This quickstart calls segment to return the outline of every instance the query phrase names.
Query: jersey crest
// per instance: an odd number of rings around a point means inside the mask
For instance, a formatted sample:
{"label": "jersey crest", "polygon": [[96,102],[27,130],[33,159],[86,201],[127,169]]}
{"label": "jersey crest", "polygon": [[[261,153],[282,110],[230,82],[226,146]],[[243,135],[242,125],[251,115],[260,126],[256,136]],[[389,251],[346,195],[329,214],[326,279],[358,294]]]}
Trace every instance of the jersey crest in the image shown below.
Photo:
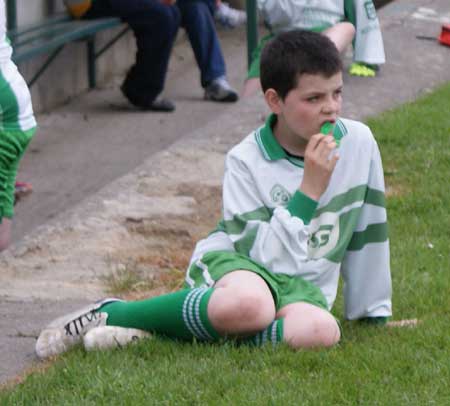
{"label": "jersey crest", "polygon": [[273,202],[277,205],[281,205],[286,206],[291,198],[290,194],[283,186],[279,184],[275,184],[272,188],[270,192],[270,195]]}

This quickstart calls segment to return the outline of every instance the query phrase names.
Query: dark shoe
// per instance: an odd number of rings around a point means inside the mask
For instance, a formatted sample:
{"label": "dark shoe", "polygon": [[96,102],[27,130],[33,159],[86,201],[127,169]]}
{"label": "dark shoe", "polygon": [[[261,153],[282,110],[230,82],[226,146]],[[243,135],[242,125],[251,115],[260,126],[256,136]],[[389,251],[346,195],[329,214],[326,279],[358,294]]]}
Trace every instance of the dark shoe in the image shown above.
{"label": "dark shoe", "polygon": [[168,112],[172,112],[176,109],[174,103],[169,100],[162,98],[158,98],[151,100],[144,95],[139,94],[129,89],[125,82],[121,87],[122,94],[128,99],[128,101],[132,104],[140,109],[144,111]]}
{"label": "dark shoe", "polygon": [[238,95],[236,91],[231,87],[225,77],[221,75],[221,77],[215,79],[208,84],[205,89],[205,94],[204,99],[221,102],[236,102],[238,99]]}
{"label": "dark shoe", "polygon": [[173,112],[175,109],[175,104],[171,101],[167,99],[161,98],[157,98],[147,106],[140,107],[144,110],[163,112]]}

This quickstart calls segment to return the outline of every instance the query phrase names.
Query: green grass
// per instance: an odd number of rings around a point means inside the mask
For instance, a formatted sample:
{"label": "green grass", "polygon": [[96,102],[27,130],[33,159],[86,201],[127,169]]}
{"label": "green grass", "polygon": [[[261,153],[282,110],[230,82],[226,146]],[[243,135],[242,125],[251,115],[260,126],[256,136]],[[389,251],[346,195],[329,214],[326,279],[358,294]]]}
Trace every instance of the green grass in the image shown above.
{"label": "green grass", "polygon": [[[0,394],[0,405],[145,405],[149,404],[168,405],[391,405],[450,405],[450,338],[450,263],[449,258],[450,236],[450,193],[448,185],[450,170],[450,117],[448,106],[450,98],[450,84],[418,101],[369,120],[369,124],[377,138],[382,152],[388,186],[391,193],[388,199],[391,247],[391,260],[394,294],[394,319],[417,318],[422,321],[417,328],[387,328],[344,322],[344,337],[340,345],[332,349],[308,352],[294,352],[285,347],[255,349],[220,345],[184,344],[158,339],[146,340],[124,350],[86,354],[80,347],[62,356],[46,370],[29,375],[22,384],[3,390]],[[342,297],[334,309],[337,315],[342,314]]]}

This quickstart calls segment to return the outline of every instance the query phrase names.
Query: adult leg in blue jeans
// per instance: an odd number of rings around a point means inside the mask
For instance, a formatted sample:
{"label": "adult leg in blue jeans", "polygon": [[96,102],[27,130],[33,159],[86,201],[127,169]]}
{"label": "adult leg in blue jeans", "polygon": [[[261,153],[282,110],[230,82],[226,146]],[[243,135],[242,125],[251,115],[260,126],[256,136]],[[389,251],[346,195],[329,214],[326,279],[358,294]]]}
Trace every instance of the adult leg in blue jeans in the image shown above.
{"label": "adult leg in blue jeans", "polygon": [[225,102],[233,102],[237,100],[238,96],[237,92],[233,90],[226,80],[226,72],[225,63],[216,30],[213,17],[215,8],[215,1],[207,0],[178,0],[176,4],[180,11],[181,15],[181,24],[186,31],[194,53],[196,61],[200,70],[200,78],[202,87],[205,88],[205,99],[209,100]]}
{"label": "adult leg in blue jeans", "polygon": [[163,4],[158,0],[94,0],[92,6],[82,18],[95,18],[109,16],[119,17],[131,27],[136,39],[137,50],[135,63],[129,71],[121,88],[122,92],[132,104],[144,110],[165,111],[172,111],[176,108],[171,101],[157,97],[163,91],[170,55],[180,22],[180,14],[177,7]]}

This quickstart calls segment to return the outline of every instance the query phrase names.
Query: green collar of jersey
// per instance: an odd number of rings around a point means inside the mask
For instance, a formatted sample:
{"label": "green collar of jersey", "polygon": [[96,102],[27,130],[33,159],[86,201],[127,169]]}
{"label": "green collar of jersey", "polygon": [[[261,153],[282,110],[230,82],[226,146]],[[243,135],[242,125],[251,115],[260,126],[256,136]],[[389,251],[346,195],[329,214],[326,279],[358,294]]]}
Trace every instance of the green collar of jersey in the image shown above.
{"label": "green collar of jersey", "polygon": [[276,160],[283,159],[287,158],[287,154],[278,142],[276,138],[273,133],[272,129],[275,124],[277,120],[277,116],[272,113],[266,120],[265,125],[259,128],[255,133],[255,137],[259,147],[265,159],[270,160]]}
{"label": "green collar of jersey", "polygon": [[[260,149],[265,159],[270,160],[289,159],[287,160],[292,161],[293,157],[289,156],[285,150],[281,147],[273,133],[272,129],[276,122],[277,116],[272,113],[266,120],[266,124],[255,131],[255,138]],[[347,133],[347,129],[342,121],[338,119],[334,128],[333,135],[335,139],[340,141]]]}

